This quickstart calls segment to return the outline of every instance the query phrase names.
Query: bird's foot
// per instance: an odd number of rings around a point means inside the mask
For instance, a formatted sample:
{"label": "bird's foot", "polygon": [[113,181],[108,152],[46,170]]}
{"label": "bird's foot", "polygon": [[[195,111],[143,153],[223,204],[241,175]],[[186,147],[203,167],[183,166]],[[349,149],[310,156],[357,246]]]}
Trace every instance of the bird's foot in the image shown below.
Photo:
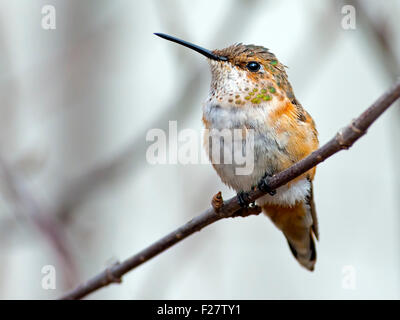
{"label": "bird's foot", "polygon": [[263,178],[260,181],[257,186],[259,190],[260,190],[267,193],[272,196],[276,194],[276,190],[270,188],[269,186],[269,182],[272,176],[267,174],[265,174]]}
{"label": "bird's foot", "polygon": [[247,208],[249,206],[250,202],[249,194],[246,192],[245,192],[242,191],[237,193],[237,196],[239,204],[242,208]]}
{"label": "bird's foot", "polygon": [[222,207],[224,202],[220,191],[218,193],[213,196],[211,203],[213,208],[216,213],[218,213]]}
{"label": "bird's foot", "polygon": [[232,218],[237,217],[246,217],[252,215],[257,215],[261,213],[262,212],[262,208],[258,206],[254,203],[251,203],[248,207],[244,208],[242,207],[231,216]]}

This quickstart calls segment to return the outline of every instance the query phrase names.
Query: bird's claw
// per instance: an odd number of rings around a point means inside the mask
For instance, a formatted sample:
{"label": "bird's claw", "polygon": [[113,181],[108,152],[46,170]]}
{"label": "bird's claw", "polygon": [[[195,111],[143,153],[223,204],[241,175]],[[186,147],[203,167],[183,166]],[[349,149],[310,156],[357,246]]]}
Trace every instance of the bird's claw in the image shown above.
{"label": "bird's claw", "polygon": [[237,196],[239,204],[242,208],[246,208],[248,207],[250,203],[249,194],[246,192],[245,192],[242,191],[237,193]]}
{"label": "bird's claw", "polygon": [[269,185],[270,178],[273,176],[266,174],[260,181],[257,186],[260,191],[265,192],[272,196],[276,194],[276,190],[270,188]]}

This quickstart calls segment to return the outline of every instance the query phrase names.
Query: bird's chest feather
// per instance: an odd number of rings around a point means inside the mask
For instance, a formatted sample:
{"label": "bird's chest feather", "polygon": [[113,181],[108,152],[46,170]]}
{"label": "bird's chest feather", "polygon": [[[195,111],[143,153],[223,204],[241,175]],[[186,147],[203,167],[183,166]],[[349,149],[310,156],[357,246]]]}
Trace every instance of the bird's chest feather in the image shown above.
{"label": "bird's chest feather", "polygon": [[[221,178],[223,182],[227,184],[236,190],[248,190],[257,183],[266,173],[271,175],[282,170],[290,165],[292,162],[288,153],[287,148],[290,137],[289,132],[279,130],[279,126],[271,125],[269,119],[270,113],[267,106],[251,107],[223,107],[217,104],[208,103],[204,105],[203,112],[203,120],[206,126],[205,137],[205,148],[215,169]],[[243,139],[243,155],[246,152],[246,159],[253,161],[252,170],[243,175],[237,174],[237,167],[243,167],[243,163],[237,163],[233,155],[231,163],[222,161],[216,164],[211,155],[217,153],[223,155],[229,145],[226,141],[215,146],[211,141],[220,139],[220,134],[224,129],[232,132],[233,150],[239,143],[235,140]],[[234,132],[236,129],[244,133],[235,136]],[[247,158],[248,152],[252,152],[252,156]],[[218,147],[220,150],[213,150]],[[244,147],[246,143],[247,148]]]}

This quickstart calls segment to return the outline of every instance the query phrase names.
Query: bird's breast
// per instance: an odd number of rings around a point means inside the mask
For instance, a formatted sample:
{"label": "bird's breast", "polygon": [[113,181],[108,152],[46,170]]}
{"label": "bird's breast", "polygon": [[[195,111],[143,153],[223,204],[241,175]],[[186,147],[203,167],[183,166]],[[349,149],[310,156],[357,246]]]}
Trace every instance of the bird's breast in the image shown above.
{"label": "bird's breast", "polygon": [[[203,121],[206,128],[204,138],[206,151],[215,169],[221,178],[223,182],[227,184],[236,190],[248,190],[257,183],[266,173],[271,175],[282,170],[290,165],[292,162],[287,152],[287,145],[289,140],[289,136],[288,132],[282,132],[278,133],[275,127],[270,125],[268,120],[270,113],[266,106],[248,107],[226,107],[216,104],[205,104],[203,108]],[[243,167],[243,163],[239,163],[235,161],[235,148],[241,145],[243,154],[246,154],[246,159],[252,162],[252,170],[243,175],[237,174],[237,169]],[[213,144],[213,141],[221,141],[221,132],[231,131],[232,143],[225,138],[223,143]],[[224,152],[230,149],[232,150],[231,162],[225,161],[227,157],[223,157]],[[221,155],[219,164],[215,160],[215,154]],[[234,134],[238,129],[240,134]],[[238,142],[238,138],[243,140]]]}

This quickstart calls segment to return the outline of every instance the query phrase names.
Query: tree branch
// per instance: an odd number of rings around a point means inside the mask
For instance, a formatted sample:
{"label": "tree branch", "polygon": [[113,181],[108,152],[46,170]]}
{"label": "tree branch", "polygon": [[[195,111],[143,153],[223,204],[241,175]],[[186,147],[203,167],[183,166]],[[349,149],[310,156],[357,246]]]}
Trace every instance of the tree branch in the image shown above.
{"label": "tree branch", "polygon": [[[237,197],[234,197],[222,203],[222,207],[217,210],[210,208],[184,225],[149,246],[135,255],[120,263],[106,269],[96,276],[61,297],[61,299],[79,299],[97,290],[114,282],[120,283],[123,275],[196,232],[200,230],[208,225],[224,218],[239,216],[244,216],[261,213],[258,207],[245,210],[241,209]],[[347,149],[351,147],[355,141],[365,134],[369,126],[396,100],[400,97],[400,80],[356,119],[347,126],[338,132],[334,137],[323,146],[289,168],[271,177],[268,181],[268,185],[270,189],[275,189],[287,183],[298,176],[304,173],[342,149]],[[258,189],[250,192],[248,199],[250,203],[266,194]]]}

